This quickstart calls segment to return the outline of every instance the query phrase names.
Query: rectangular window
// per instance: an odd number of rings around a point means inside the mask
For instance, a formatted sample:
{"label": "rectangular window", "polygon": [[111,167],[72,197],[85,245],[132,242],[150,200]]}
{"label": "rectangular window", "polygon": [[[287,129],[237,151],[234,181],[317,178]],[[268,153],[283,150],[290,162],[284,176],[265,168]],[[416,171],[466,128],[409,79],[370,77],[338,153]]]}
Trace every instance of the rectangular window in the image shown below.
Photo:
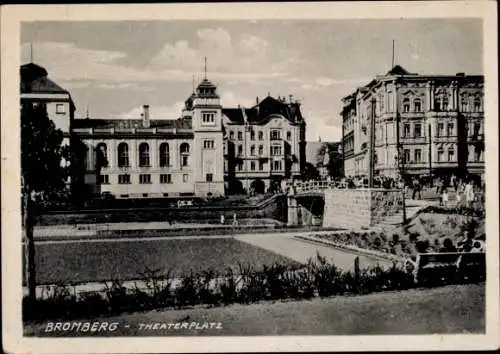
{"label": "rectangular window", "polygon": [[215,143],[214,145],[214,140],[204,140],[204,144],[203,145],[204,149],[214,149]]}
{"label": "rectangular window", "polygon": [[450,136],[454,136],[454,124],[452,123],[448,123],[447,128],[447,135]]}
{"label": "rectangular window", "polygon": [[414,152],[414,162],[416,163],[420,163],[422,159],[422,153],[421,149],[415,149]]}
{"label": "rectangular window", "polygon": [[151,182],[151,175],[149,174],[140,174],[139,177],[139,183],[142,184],[150,184]]}
{"label": "rectangular window", "polygon": [[251,171],[255,171],[255,166],[256,168],[255,163],[254,161],[253,161],[250,162],[250,167]]}
{"label": "rectangular window", "polygon": [[250,148],[250,154],[251,156],[255,156],[255,147],[253,144]]}
{"label": "rectangular window", "polygon": [[238,140],[241,141],[243,140],[243,135],[242,131],[238,131]]}
{"label": "rectangular window", "polygon": [[273,161],[272,168],[275,171],[280,171],[281,169],[281,161],[277,160],[275,161]]}
{"label": "rectangular window", "polygon": [[121,184],[130,184],[130,175],[126,174],[122,174],[118,176],[118,183]]}
{"label": "rectangular window", "polygon": [[259,169],[261,172],[264,168],[264,162],[263,161],[259,161]]}
{"label": "rectangular window", "polygon": [[444,160],[444,152],[441,148],[441,150],[438,150],[438,162],[443,162]]}
{"label": "rectangular window", "polygon": [[263,145],[259,145],[259,156],[262,156],[263,155],[263,151],[264,151]]}
{"label": "rectangular window", "polygon": [[229,134],[230,139],[233,140],[234,138],[234,131],[230,131]]}
{"label": "rectangular window", "polygon": [[414,103],[414,108],[415,112],[420,112],[422,111],[422,107],[421,102],[420,100],[415,100]]}
{"label": "rectangular window", "polygon": [[56,114],[64,114],[66,113],[65,109],[65,105],[63,104],[56,104]]}
{"label": "rectangular window", "polygon": [[281,135],[279,130],[274,130],[270,132],[270,139],[273,140],[279,140],[281,139]]}
{"label": "rectangular window", "polygon": [[262,141],[263,139],[263,133],[264,132],[260,131],[258,133],[258,140]]}
{"label": "rectangular window", "polygon": [[99,175],[99,183],[102,184],[109,184],[109,175],[103,174],[105,175]]}
{"label": "rectangular window", "polygon": [[253,140],[251,141],[255,140],[255,132],[252,128],[252,130],[250,130],[250,140]]}
{"label": "rectangular window", "polygon": [[440,137],[444,136],[444,123],[438,123],[438,127],[437,136]]}
{"label": "rectangular window", "polygon": [[478,162],[481,161],[481,154],[482,156],[481,151],[482,153],[481,149],[476,148],[474,152],[474,161]]}
{"label": "rectangular window", "polygon": [[205,124],[214,124],[215,120],[215,113],[213,112],[203,112],[202,115],[202,123]]}
{"label": "rectangular window", "polygon": [[168,184],[172,183],[172,181],[171,174],[160,174],[160,183],[163,184]]}
{"label": "rectangular window", "polygon": [[409,123],[405,123],[404,126],[403,133],[403,137],[409,137],[410,135],[410,131],[411,127]]}
{"label": "rectangular window", "polygon": [[206,176],[206,182],[212,182],[213,180],[213,174],[211,173],[207,173]]}
{"label": "rectangular window", "polygon": [[182,166],[188,166],[189,163],[188,156],[182,156]]}
{"label": "rectangular window", "polygon": [[409,163],[410,161],[410,150],[408,149],[404,149],[403,154],[403,162],[405,163]]}
{"label": "rectangular window", "polygon": [[242,156],[243,152],[243,147],[242,145],[238,145],[238,156]]}
{"label": "rectangular window", "polygon": [[449,151],[448,149],[448,160],[449,162],[453,162],[455,159],[455,154],[454,150],[450,149]]}
{"label": "rectangular window", "polygon": [[237,165],[238,172],[239,170],[240,172],[243,168],[243,162],[239,162]]}
{"label": "rectangular window", "polygon": [[280,156],[281,154],[281,146],[271,146],[271,156]]}
{"label": "rectangular window", "polygon": [[189,181],[189,175],[187,174],[183,174],[183,182],[185,183]]}
{"label": "rectangular window", "polygon": [[422,125],[420,123],[416,123],[414,127],[414,137],[418,138],[421,137],[422,137]]}
{"label": "rectangular window", "polygon": [[480,134],[481,123],[479,122],[474,122],[473,129],[473,136],[476,136]]}
{"label": "rectangular window", "polygon": [[291,140],[292,136],[291,131],[287,131],[286,135],[286,139],[289,141]]}

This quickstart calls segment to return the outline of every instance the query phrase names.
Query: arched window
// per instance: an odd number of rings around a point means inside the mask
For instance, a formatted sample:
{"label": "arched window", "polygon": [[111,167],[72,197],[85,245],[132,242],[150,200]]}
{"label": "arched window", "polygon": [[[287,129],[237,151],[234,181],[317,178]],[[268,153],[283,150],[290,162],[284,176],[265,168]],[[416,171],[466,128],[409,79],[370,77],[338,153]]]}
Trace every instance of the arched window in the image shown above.
{"label": "arched window", "polygon": [[180,147],[181,162],[181,166],[189,166],[189,159],[190,147],[188,143],[182,143]]}
{"label": "arched window", "polygon": [[168,143],[162,143],[160,146],[160,162],[159,160],[160,167],[163,167],[170,166],[170,160],[169,147]]}
{"label": "arched window", "polygon": [[146,143],[141,143],[139,146],[139,167],[146,167],[150,166],[150,160],[149,149],[149,145]]}
{"label": "arched window", "polygon": [[404,98],[403,101],[403,112],[406,112],[404,113],[410,112],[410,99],[408,98]]}
{"label": "arched window", "polygon": [[128,145],[125,143],[120,143],[118,146],[118,166],[121,167],[128,167],[129,165],[129,154]]}
{"label": "arched window", "polygon": [[107,147],[105,143],[99,143],[96,147],[96,167],[100,168],[101,167],[108,167],[107,151]]}

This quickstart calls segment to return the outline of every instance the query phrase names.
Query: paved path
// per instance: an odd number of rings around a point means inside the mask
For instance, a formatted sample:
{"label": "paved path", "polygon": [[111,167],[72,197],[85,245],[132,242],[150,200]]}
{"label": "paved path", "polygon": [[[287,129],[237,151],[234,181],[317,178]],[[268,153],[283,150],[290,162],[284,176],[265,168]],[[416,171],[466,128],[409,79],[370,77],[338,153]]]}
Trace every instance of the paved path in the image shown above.
{"label": "paved path", "polygon": [[[485,333],[485,290],[483,284],[473,284],[424,289],[414,289],[405,291],[376,293],[360,296],[340,296],[323,299],[316,298],[309,301],[265,302],[248,305],[236,304],[224,307],[209,308],[197,307],[191,309],[155,311],[128,313],[113,317],[105,316],[91,320],[97,321],[118,322],[118,327],[116,331],[79,332],[75,330],[51,332],[46,331],[47,323],[24,323],[24,336],[70,337],[87,336],[170,336],[220,335],[234,336],[307,335],[396,335]],[[151,329],[141,329],[145,325],[181,323],[221,323],[222,329],[202,330],[167,327]],[[318,351],[331,350],[335,347],[335,340],[328,343],[315,347]],[[436,345],[441,345],[440,336],[435,335]],[[378,341],[380,346],[390,342]],[[317,343],[311,338],[310,343]],[[289,339],[283,338],[285,344]],[[240,342],[235,337],[234,342]]]}
{"label": "paved path", "polygon": [[[273,234],[272,236],[263,234],[248,234],[246,235],[239,235],[235,236],[236,239],[281,255],[292,259],[301,263],[307,263],[308,259],[312,258],[316,258],[317,253],[326,258],[339,267],[344,270],[354,270],[354,260],[358,254],[353,253],[341,250],[328,246],[303,240],[295,239],[293,234]],[[365,256],[360,256],[360,267],[362,268],[388,262]]]}

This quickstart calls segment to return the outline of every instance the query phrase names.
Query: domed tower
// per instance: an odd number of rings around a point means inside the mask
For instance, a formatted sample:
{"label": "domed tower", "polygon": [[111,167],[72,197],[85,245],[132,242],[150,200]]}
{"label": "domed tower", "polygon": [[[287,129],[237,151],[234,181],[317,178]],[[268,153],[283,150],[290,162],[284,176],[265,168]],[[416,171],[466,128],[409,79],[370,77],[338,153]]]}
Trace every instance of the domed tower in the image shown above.
{"label": "domed tower", "polygon": [[206,78],[206,66],[205,64],[205,78],[198,86],[194,95],[192,105],[192,124],[194,136],[194,149],[195,153],[193,174],[195,183],[195,194],[202,197],[213,196],[224,196],[224,166],[223,143],[222,109],[216,86]]}

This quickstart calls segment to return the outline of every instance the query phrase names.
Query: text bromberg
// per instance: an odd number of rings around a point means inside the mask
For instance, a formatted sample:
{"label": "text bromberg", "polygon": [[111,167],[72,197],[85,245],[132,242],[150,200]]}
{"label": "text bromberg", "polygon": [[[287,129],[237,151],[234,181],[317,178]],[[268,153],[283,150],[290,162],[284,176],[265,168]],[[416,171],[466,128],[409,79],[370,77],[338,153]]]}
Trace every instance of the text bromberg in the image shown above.
{"label": "text bromberg", "polygon": [[116,322],[48,322],[45,329],[45,332],[113,332],[117,330],[120,325]]}

